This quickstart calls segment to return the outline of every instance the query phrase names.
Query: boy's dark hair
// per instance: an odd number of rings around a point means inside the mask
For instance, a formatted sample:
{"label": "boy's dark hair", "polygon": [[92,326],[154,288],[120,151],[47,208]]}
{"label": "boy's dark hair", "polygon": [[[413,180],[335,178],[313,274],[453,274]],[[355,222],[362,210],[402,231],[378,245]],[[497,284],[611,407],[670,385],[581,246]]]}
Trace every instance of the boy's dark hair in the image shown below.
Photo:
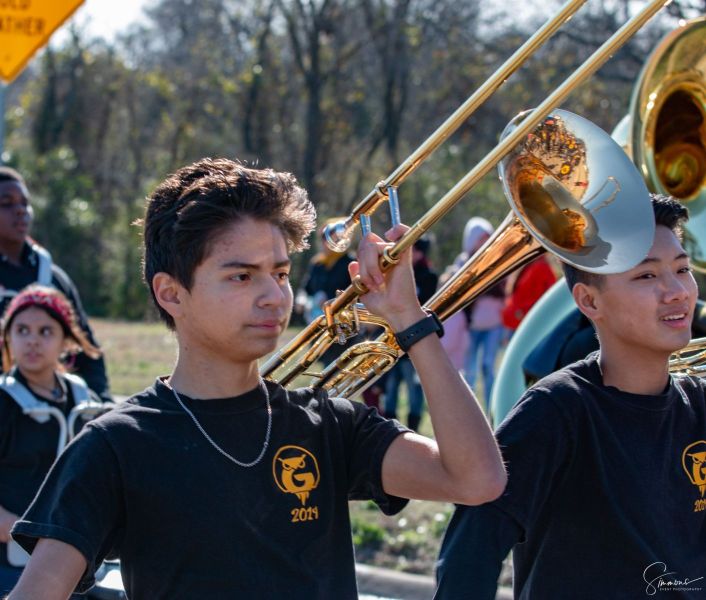
{"label": "boy's dark hair", "polygon": [[430,235],[424,235],[414,242],[413,247],[421,252],[426,256],[430,249],[432,242]]}
{"label": "boy's dark hair", "polygon": [[174,328],[174,320],[157,302],[151,285],[154,275],[160,272],[168,273],[187,289],[192,289],[194,271],[205,259],[221,231],[233,223],[247,217],[272,223],[282,231],[290,252],[300,251],[307,247],[307,237],[315,226],[316,212],[305,191],[298,184],[293,175],[268,169],[251,169],[233,160],[205,158],[180,169],[165,179],[148,198],[144,222],[144,245],[143,276],[161,316],[170,329]]}
{"label": "boy's dark hair", "polygon": [[[681,241],[683,231],[682,226],[689,218],[688,209],[676,199],[670,196],[652,193],[650,197],[655,218],[655,224],[665,226],[674,232]],[[562,263],[563,272],[569,289],[573,290],[574,285],[579,282],[588,285],[593,285],[600,286],[604,275],[586,272],[566,263]]]}
{"label": "boy's dark hair", "polygon": [[21,188],[24,195],[27,200],[29,200],[29,192],[25,181],[21,174],[13,168],[5,166],[0,166],[0,183],[7,182],[16,182]]}

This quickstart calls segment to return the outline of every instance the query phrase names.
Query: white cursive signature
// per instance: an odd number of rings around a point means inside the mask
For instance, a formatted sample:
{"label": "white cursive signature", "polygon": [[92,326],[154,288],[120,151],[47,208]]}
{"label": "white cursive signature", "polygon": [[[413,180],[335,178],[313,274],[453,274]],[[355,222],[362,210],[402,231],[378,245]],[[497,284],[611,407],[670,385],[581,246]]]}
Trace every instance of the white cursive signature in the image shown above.
{"label": "white cursive signature", "polygon": [[[704,579],[704,576],[693,579],[687,578],[682,579],[678,578],[669,578],[668,576],[674,575],[677,571],[668,572],[666,563],[662,562],[656,562],[649,565],[643,572],[643,578],[647,585],[645,590],[647,595],[655,595],[659,589],[670,589],[686,587],[697,581]],[[662,572],[658,572],[660,568]]]}

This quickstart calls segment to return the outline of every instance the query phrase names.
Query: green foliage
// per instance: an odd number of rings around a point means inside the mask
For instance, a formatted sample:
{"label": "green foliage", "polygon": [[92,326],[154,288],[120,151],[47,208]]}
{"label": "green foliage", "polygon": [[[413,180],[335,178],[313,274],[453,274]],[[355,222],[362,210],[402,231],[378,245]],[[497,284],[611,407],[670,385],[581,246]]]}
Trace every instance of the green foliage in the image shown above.
{"label": "green foliage", "polygon": [[379,525],[362,520],[358,518],[352,518],[351,525],[354,545],[358,548],[377,549],[381,546],[385,537],[385,530]]}
{"label": "green foliage", "polygon": [[377,507],[372,511],[365,502],[349,502],[356,555],[357,560],[367,563],[389,568],[424,574],[433,575],[435,563],[443,535],[454,508],[449,504],[434,502],[411,501],[402,512],[394,516],[384,516]]}

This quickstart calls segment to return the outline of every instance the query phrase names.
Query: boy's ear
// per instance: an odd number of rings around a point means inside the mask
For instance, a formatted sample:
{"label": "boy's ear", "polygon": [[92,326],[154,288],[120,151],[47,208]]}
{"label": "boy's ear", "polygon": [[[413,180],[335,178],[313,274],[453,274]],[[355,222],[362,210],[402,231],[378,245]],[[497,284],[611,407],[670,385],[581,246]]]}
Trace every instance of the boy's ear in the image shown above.
{"label": "boy's ear", "polygon": [[579,282],[574,285],[572,290],[572,294],[577,307],[586,317],[593,321],[598,312],[597,294],[597,290],[594,286]]}
{"label": "boy's ear", "polygon": [[181,296],[185,290],[177,280],[167,273],[160,272],[155,274],[152,280],[152,289],[155,297],[161,308],[164,310],[175,320],[181,315],[183,307],[181,300]]}

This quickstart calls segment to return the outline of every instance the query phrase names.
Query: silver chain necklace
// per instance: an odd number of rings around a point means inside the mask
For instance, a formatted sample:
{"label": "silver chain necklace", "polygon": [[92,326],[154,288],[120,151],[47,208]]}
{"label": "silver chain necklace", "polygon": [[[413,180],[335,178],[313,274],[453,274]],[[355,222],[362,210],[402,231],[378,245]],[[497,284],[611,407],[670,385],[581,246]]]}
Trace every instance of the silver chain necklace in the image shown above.
{"label": "silver chain necklace", "polygon": [[198,429],[210,444],[222,455],[232,462],[241,467],[248,468],[255,466],[262,460],[268,447],[270,439],[272,423],[272,412],[269,398],[269,394],[265,385],[265,393],[267,417],[268,417],[265,438],[262,449],[256,459],[248,463],[242,462],[238,460],[224,450],[213,440],[200,423],[195,416],[186,406],[175,389],[164,379],[165,385],[172,391],[177,401],[182,408],[190,417]]}

